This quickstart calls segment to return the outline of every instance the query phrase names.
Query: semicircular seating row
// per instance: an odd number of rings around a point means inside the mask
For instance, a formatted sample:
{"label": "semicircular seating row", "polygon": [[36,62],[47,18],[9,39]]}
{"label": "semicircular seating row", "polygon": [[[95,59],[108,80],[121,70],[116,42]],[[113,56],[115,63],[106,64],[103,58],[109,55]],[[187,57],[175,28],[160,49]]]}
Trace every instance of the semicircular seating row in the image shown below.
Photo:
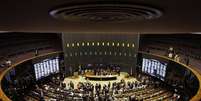
{"label": "semicircular seating row", "polygon": [[0,43],[1,50],[0,51],[0,72],[6,68],[4,67],[8,67],[5,64],[6,61],[9,60],[13,63],[12,64],[23,60],[29,58],[33,57],[35,55],[35,51],[38,50],[38,53],[41,54],[55,51],[59,51],[61,50],[60,43],[57,43],[61,41],[57,40],[59,41],[52,41],[53,39],[56,40],[58,39],[55,39],[55,35],[49,35],[51,36],[45,35],[41,35],[27,34],[29,35],[23,34],[24,35],[18,34],[10,34],[8,35],[0,35],[1,36]]}
{"label": "semicircular seating row", "polygon": [[201,48],[193,48],[188,45],[189,46],[181,45],[183,46],[179,45],[175,44],[177,43],[173,44],[169,44],[164,42],[165,43],[161,42],[160,43],[154,42],[150,43],[152,44],[146,44],[140,45],[143,47],[140,47],[140,51],[148,52],[154,54],[160,55],[167,56],[167,52],[169,47],[173,47],[176,54],[178,54],[180,58],[180,61],[179,62],[186,64],[186,60],[188,57],[190,61],[189,64],[190,67],[195,69],[196,70],[201,74]]}

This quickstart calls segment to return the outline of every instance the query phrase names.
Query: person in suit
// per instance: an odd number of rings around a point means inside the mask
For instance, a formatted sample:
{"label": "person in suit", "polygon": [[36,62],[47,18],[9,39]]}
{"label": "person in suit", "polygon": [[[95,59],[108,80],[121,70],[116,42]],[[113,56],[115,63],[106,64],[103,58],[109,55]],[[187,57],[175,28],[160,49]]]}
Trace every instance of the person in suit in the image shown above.
{"label": "person in suit", "polygon": [[70,82],[70,88],[73,89],[74,89],[74,84],[71,80]]}

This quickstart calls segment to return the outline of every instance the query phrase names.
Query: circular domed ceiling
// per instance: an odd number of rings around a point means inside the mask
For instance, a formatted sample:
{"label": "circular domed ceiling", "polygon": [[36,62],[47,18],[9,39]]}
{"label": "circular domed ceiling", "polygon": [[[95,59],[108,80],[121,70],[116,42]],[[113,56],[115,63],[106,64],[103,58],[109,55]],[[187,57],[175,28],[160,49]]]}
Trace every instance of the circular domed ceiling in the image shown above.
{"label": "circular domed ceiling", "polygon": [[80,4],[69,6],[64,6],[51,10],[49,13],[51,16],[57,19],[61,19],[69,21],[73,21],[96,22],[116,22],[135,21],[148,20],[157,18],[161,17],[163,13],[158,9],[151,7],[143,5],[130,4],[126,4],[122,3],[123,4]]}

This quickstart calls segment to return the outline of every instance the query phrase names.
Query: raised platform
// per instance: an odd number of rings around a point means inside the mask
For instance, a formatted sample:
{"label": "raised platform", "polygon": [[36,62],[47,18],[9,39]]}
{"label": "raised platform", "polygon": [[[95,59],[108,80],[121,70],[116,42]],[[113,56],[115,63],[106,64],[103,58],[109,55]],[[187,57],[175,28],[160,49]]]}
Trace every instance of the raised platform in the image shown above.
{"label": "raised platform", "polygon": [[[129,74],[125,72],[121,72],[120,75],[113,75],[111,78],[116,76],[116,79],[110,80],[104,80],[98,79],[100,80],[95,80],[85,79],[87,78],[86,75],[82,76],[83,75],[76,75],[65,78],[63,82],[64,83],[67,85],[72,81],[74,84],[75,89],[77,88],[77,84],[80,82],[89,82],[94,85],[97,83],[101,84],[101,86],[105,85],[109,85],[107,84],[110,83],[112,84],[114,82],[120,82],[123,78],[127,83],[128,81],[133,82],[137,81],[137,79],[133,77],[129,77]],[[108,79],[107,75],[106,77],[105,75],[106,79]],[[68,85],[67,88],[68,90]],[[101,77],[102,79],[102,76]]]}

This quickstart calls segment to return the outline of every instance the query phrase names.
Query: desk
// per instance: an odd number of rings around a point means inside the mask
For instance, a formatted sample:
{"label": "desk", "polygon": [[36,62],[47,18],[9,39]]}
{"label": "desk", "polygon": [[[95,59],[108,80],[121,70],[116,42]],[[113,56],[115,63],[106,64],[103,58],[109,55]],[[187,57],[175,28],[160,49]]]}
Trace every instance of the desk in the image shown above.
{"label": "desk", "polygon": [[85,78],[89,80],[93,80],[102,81],[115,80],[116,80],[118,75],[85,75]]}

